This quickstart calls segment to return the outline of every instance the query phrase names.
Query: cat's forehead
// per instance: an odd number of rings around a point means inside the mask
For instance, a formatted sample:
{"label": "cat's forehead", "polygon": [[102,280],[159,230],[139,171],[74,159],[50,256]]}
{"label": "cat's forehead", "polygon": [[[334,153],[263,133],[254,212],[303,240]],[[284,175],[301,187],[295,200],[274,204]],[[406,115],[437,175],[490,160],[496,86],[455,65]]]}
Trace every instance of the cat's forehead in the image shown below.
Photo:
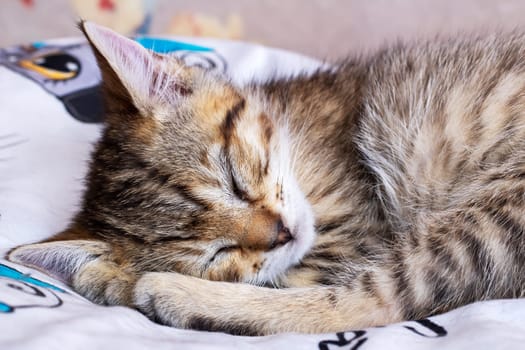
{"label": "cat's forehead", "polygon": [[[236,148],[240,147],[248,150],[254,147],[262,149],[257,154],[268,152],[263,146],[268,143],[274,129],[271,114],[266,111],[266,106],[261,100],[259,96],[238,88],[215,77],[203,75],[198,80],[202,82],[195,86],[190,93],[182,98],[179,105],[159,105],[149,111],[145,117],[138,116],[133,126],[140,145],[140,152],[157,153],[154,158],[162,154],[162,159],[182,158],[206,163],[207,158],[213,159],[217,162],[222,163],[221,154],[227,153],[230,145]],[[132,148],[136,149],[137,143],[133,143]],[[212,150],[212,145],[218,146]],[[200,71],[193,74],[199,75]],[[121,124],[116,128],[122,128]]]}
{"label": "cat's forehead", "polygon": [[215,143],[218,142],[226,146],[228,142],[242,134],[251,132],[259,133],[262,126],[267,129],[270,121],[262,103],[257,96],[254,96],[229,84],[225,84],[220,81],[210,81],[196,90],[188,100],[187,113],[187,127],[199,131],[206,138],[207,142]]}
{"label": "cat's forehead", "polygon": [[240,105],[246,105],[246,98],[238,91],[234,88],[216,81],[210,81],[206,84],[203,84],[200,89],[196,91],[192,99],[192,108],[195,113],[193,116],[195,122],[206,128],[216,130],[222,126],[232,114],[237,114]]}

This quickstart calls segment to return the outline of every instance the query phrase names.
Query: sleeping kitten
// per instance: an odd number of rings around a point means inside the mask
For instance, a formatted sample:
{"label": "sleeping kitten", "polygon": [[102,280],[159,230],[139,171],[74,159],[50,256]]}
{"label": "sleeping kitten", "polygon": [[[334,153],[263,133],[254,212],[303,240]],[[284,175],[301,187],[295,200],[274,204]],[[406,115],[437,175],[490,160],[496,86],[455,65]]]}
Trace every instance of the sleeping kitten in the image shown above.
{"label": "sleeping kitten", "polygon": [[411,47],[399,45],[365,58],[351,58],[332,70],[240,88],[199,68],[184,67],[177,59],[150,52],[134,42],[92,23],[80,24],[92,46],[103,74],[107,115],[105,131],[94,152],[82,207],[68,229],[43,243],[19,247],[10,253],[9,260],[40,268],[71,284],[75,290],[97,303],[135,307],[154,320],[171,326],[256,335],[288,331],[307,332],[337,331],[425,317],[479,300],[525,296],[525,38],[520,34],[434,43]]}

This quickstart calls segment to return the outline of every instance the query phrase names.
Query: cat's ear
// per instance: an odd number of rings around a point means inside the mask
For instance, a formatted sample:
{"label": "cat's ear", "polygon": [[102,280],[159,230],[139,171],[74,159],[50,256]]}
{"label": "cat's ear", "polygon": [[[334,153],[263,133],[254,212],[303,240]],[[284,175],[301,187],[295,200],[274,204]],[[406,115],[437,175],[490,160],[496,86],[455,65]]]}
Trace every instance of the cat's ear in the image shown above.
{"label": "cat's ear", "polygon": [[8,254],[7,259],[13,262],[32,267],[68,284],[71,283],[73,275],[81,269],[86,264],[102,255],[110,253],[110,246],[102,241],[88,240],[67,240],[65,241],[56,241],[32,244],[18,247],[14,249]]}
{"label": "cat's ear", "polygon": [[129,115],[138,110],[148,110],[161,102],[173,102],[180,95],[189,93],[191,91],[184,80],[185,67],[175,58],[157,54],[145,48],[135,41],[114,32],[109,29],[90,22],[82,21],[79,26],[84,33],[93,50],[102,74],[103,84],[103,89],[106,105],[110,112]]}

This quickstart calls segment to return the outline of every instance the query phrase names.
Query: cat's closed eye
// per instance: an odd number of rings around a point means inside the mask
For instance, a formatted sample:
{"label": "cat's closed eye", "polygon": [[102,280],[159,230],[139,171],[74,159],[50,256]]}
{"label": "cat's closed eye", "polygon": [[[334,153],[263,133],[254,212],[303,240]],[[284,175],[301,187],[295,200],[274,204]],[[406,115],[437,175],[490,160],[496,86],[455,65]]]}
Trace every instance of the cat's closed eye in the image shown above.
{"label": "cat's closed eye", "polygon": [[237,245],[226,245],[216,250],[214,254],[210,259],[208,263],[209,264],[213,263],[214,261],[222,255],[233,252],[234,251],[241,248]]}
{"label": "cat's closed eye", "polygon": [[231,175],[231,184],[233,193],[236,197],[242,201],[249,201],[250,199],[249,195],[246,190],[242,189],[239,184],[238,181],[233,173]]}

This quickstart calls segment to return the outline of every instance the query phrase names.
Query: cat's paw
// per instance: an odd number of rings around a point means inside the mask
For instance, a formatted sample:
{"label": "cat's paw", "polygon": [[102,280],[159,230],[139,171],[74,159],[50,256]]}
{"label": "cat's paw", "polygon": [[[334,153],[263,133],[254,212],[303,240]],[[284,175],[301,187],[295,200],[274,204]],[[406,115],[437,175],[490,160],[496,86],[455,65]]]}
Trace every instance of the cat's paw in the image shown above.
{"label": "cat's paw", "polygon": [[[176,273],[159,273],[151,272],[144,275],[138,280],[133,293],[135,307],[151,319],[159,323],[180,328],[191,328],[190,321],[199,308],[197,305],[201,294],[199,290],[206,281],[193,278]],[[196,280],[203,283],[195,283]]]}
{"label": "cat's paw", "polygon": [[137,280],[137,275],[132,271],[111,262],[97,259],[85,264],[78,272],[73,275],[71,284],[75,291],[91,301],[98,304],[105,305],[122,305],[129,306],[132,300],[131,292]]}
{"label": "cat's paw", "polygon": [[237,292],[245,287],[241,284],[210,281],[174,273],[152,273],[144,274],[138,281],[134,290],[134,303],[136,308],[155,322],[179,328],[224,332],[239,335],[263,335],[255,320],[246,320],[246,311],[243,307],[249,308],[245,300],[243,300]]}

